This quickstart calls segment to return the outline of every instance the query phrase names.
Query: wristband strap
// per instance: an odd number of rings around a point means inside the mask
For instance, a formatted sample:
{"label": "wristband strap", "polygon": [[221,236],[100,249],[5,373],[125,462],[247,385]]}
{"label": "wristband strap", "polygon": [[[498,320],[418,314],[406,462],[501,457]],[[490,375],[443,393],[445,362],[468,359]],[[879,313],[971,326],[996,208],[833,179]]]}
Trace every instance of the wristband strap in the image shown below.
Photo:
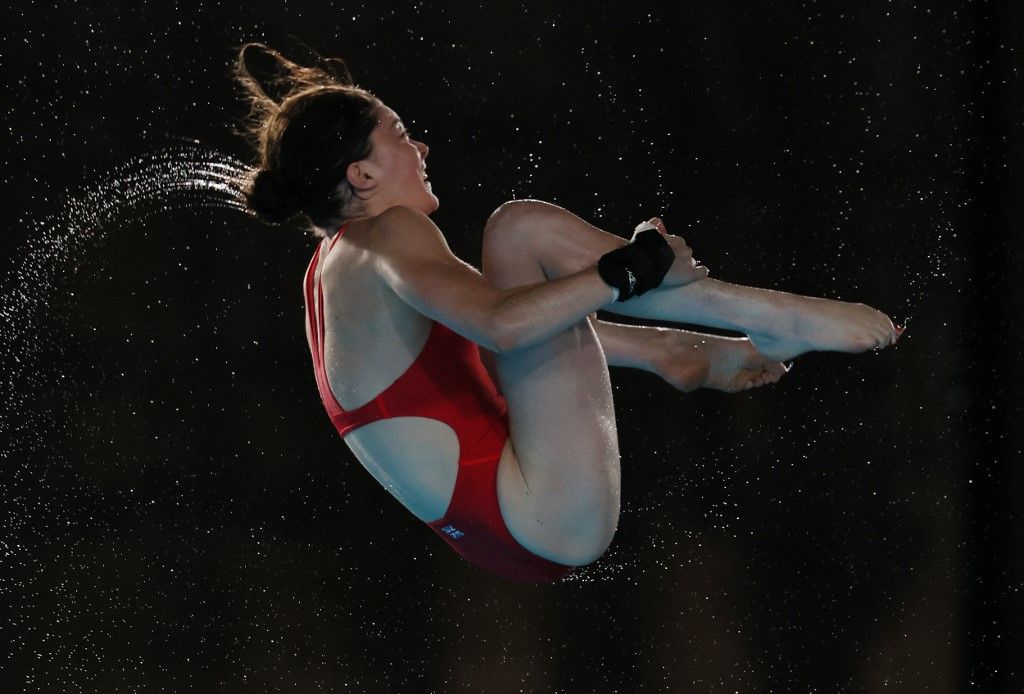
{"label": "wristband strap", "polygon": [[638,226],[631,241],[625,246],[610,252],[599,258],[598,271],[604,281],[618,291],[618,301],[625,301],[634,296],[641,295],[659,286],[675,258],[675,254],[661,233],[651,224],[645,223]]}

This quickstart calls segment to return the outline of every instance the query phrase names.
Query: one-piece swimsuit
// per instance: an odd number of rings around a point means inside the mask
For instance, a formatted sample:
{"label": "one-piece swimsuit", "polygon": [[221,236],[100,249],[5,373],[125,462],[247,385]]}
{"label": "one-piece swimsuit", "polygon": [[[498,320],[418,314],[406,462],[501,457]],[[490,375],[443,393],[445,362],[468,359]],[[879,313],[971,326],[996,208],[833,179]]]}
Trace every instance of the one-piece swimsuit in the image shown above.
{"label": "one-piece swimsuit", "polygon": [[[311,337],[310,345],[318,389],[328,416],[342,438],[355,429],[383,419],[398,417],[423,417],[446,423],[456,433],[459,444],[458,471],[451,501],[443,517],[427,525],[469,562],[512,580],[528,582],[551,582],[565,577],[573,567],[553,562],[530,552],[513,538],[501,517],[496,487],[498,463],[509,434],[507,404],[481,361],[479,346],[435,320],[421,352],[403,374],[374,398],[357,408],[345,411],[333,396],[324,365],[324,301],[320,273],[321,243],[314,254],[305,277],[305,301]],[[345,231],[343,226],[327,246],[328,255]]]}

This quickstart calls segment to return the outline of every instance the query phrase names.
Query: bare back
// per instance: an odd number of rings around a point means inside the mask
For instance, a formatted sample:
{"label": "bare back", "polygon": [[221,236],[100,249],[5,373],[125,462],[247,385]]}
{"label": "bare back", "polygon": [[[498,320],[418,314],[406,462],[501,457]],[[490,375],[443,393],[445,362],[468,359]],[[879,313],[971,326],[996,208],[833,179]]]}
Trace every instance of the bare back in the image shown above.
{"label": "bare back", "polygon": [[[323,240],[319,259],[324,313],[324,354],[327,379],[338,405],[350,411],[368,402],[399,378],[417,358],[427,340],[433,322],[406,304],[380,278],[371,259],[373,248],[369,235],[370,225],[353,223],[331,249],[331,239]],[[348,433],[344,439],[363,466],[412,513],[427,523],[444,516],[454,487],[458,468],[459,446],[457,435],[446,423],[420,417],[395,417],[374,422]],[[307,315],[307,339],[312,343]]]}

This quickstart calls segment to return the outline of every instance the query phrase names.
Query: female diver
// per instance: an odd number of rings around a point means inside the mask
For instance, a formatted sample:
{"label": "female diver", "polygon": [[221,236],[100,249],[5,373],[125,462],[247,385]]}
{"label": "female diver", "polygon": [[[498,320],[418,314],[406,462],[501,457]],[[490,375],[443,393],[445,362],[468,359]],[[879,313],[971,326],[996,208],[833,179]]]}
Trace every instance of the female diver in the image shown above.
{"label": "female diver", "polygon": [[[710,387],[732,392],[777,381],[785,371],[781,362],[811,350],[861,351],[893,344],[899,335],[888,317],[867,306],[744,287],[710,279],[681,238],[669,236],[656,218],[629,241],[598,229],[560,207],[535,200],[504,203],[489,217],[483,235],[482,273],[455,257],[429,216],[439,205],[426,172],[428,146],[410,137],[397,114],[369,92],[355,86],[344,64],[334,59],[302,67],[262,44],[248,44],[240,50],[236,73],[252,104],[251,134],[260,160],[246,191],[249,208],[272,224],[304,213],[320,241],[305,277],[306,327],[319,392],[331,420],[362,465],[407,508],[471,562],[512,580],[550,582],[600,557],[613,539],[620,506],[620,464],[608,366],[627,366],[651,370],[681,390]],[[750,339],[726,338],[661,328],[642,328],[597,321],[592,314],[599,310],[656,321],[681,322],[740,331]]]}

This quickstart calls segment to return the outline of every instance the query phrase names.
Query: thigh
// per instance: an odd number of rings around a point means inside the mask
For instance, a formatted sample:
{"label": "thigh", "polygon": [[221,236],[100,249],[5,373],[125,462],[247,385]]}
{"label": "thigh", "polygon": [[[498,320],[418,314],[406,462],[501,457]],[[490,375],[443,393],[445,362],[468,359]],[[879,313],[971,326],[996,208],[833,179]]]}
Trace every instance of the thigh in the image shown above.
{"label": "thigh", "polygon": [[[547,558],[569,564],[587,564],[601,554],[610,542],[618,517],[620,489],[618,448],[610,382],[605,357],[589,320],[583,319],[574,327],[530,347],[494,356],[499,384],[509,406],[509,417],[514,456],[503,457],[498,476],[498,494],[506,524],[515,538],[528,549]],[[484,273],[496,286],[506,288],[545,281],[546,275],[541,258],[531,252],[529,239],[519,239],[516,244],[506,243],[509,230],[500,228],[507,215],[494,215],[485,234]]]}
{"label": "thigh", "polygon": [[499,286],[519,286],[525,277],[537,281],[556,279],[595,265],[602,255],[626,244],[626,240],[592,225],[570,211],[553,204],[535,200],[518,200],[505,203],[496,210],[488,221],[484,234],[483,260],[484,272],[492,282]]}

